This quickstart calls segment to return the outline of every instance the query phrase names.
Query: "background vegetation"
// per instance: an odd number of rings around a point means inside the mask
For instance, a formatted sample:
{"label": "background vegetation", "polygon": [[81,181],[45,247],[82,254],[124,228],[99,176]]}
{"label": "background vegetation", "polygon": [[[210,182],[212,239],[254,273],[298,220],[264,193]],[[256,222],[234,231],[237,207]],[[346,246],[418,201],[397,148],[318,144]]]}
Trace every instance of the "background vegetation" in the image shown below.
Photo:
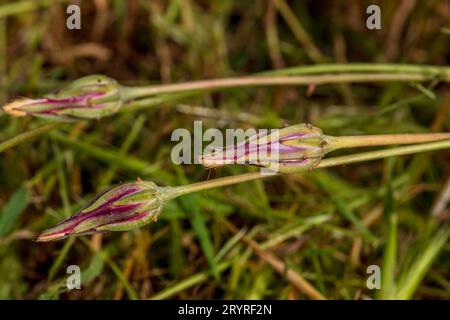
{"label": "background vegetation", "polygon": [[[109,185],[141,178],[163,185],[178,185],[250,171],[240,165],[208,171],[197,165],[175,166],[170,160],[172,130],[182,127],[193,129],[193,120],[202,120],[205,127],[235,128],[272,127],[308,121],[333,135],[443,131],[450,131],[449,85],[429,81],[423,84],[390,82],[373,83],[369,83],[313,86],[292,86],[230,89],[171,100],[99,120],[70,123],[48,131],[42,135],[11,147],[7,144],[19,134],[48,125],[44,120],[0,114],[0,295],[1,299],[122,299],[173,298],[302,299],[311,297],[297,287],[300,276],[328,299],[409,298],[423,299],[450,298],[450,247],[448,243],[449,153],[444,151],[388,159],[246,183],[182,197],[166,205],[157,223],[133,232],[103,234],[49,243],[33,243],[34,234],[73,214],[96,194]],[[382,30],[367,30],[365,9],[375,1],[286,1],[114,0],[70,1],[81,5],[82,29],[69,31],[65,26],[67,1],[29,1],[0,1],[0,105],[19,96],[35,97],[61,87],[80,76],[96,73],[106,74],[127,85],[167,83],[243,75],[287,67],[336,62],[406,63],[448,65],[450,61],[449,1],[376,1],[382,12]],[[66,267],[75,264],[82,269],[82,290],[66,291]],[[383,274],[381,291],[366,288],[368,265],[380,265]],[[289,278],[283,268],[294,271]]]}

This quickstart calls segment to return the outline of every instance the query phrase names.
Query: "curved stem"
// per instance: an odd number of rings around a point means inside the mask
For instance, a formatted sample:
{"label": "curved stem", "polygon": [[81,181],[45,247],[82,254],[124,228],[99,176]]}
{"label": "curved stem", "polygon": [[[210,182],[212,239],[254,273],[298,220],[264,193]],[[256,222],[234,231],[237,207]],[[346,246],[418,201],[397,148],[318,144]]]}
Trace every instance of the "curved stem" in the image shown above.
{"label": "curved stem", "polygon": [[[258,76],[235,78],[228,78],[194,81],[190,82],[151,86],[129,87],[123,87],[124,97],[128,100],[137,99],[158,94],[176,93],[189,91],[206,90],[213,90],[229,88],[262,86],[275,85],[303,85],[316,84],[314,85],[337,83],[344,83],[398,81],[417,81],[432,80],[436,79],[437,74],[408,73],[404,74],[396,73],[377,73],[373,74],[367,73],[364,74],[350,73],[344,74],[332,74],[316,75],[294,76]],[[441,77],[443,81],[450,81],[450,71],[449,74],[445,73],[445,77]]]}

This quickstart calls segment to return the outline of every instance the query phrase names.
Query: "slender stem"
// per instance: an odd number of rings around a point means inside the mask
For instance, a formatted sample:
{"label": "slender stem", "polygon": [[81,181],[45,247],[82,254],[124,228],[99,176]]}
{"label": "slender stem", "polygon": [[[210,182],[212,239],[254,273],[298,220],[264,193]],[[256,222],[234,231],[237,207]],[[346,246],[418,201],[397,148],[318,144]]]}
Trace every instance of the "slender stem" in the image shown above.
{"label": "slender stem", "polygon": [[320,64],[305,66],[292,67],[268,71],[259,73],[262,75],[306,75],[315,74],[352,72],[363,73],[373,72],[377,73],[380,72],[410,74],[423,74],[432,77],[437,77],[447,79],[450,77],[450,67],[442,66],[411,64],[387,64],[365,63],[345,63],[343,64]]}
{"label": "slender stem", "polygon": [[183,186],[174,187],[177,196],[183,195],[219,187],[231,185],[254,180],[261,179],[266,177],[270,177],[273,175],[262,175],[258,172],[250,172],[252,173],[247,173],[210,180],[198,182]]}
{"label": "slender stem", "polygon": [[437,150],[446,149],[450,148],[450,140],[446,140],[442,141],[425,143],[388,149],[365,152],[343,156],[335,157],[330,158],[322,160],[317,167],[318,168],[332,167],[342,165],[373,160],[382,159],[388,157],[412,154]]}
{"label": "slender stem", "polygon": [[[322,160],[316,168],[324,168],[359,162],[381,159],[388,157],[411,154],[430,151],[450,148],[450,140],[446,140],[442,141],[425,143],[409,146],[400,147],[389,149],[372,151],[343,156],[329,158]],[[263,175],[258,172],[251,172],[253,173],[248,173],[237,175],[200,182],[187,185],[174,187],[174,191],[177,196],[225,186],[232,185],[244,182],[276,176],[281,174]],[[300,168],[298,173],[304,172],[306,169]]]}
{"label": "slender stem", "polygon": [[[440,81],[450,82],[450,67],[426,65],[400,64],[347,63],[349,64],[321,64],[287,68],[262,72],[248,77],[216,79],[164,85],[133,87],[124,87],[125,95],[131,99],[162,93],[168,93],[193,90],[210,89],[250,86],[294,84],[317,84],[347,82],[393,81],[442,80]],[[273,77],[275,76],[289,76],[287,77]]]}
{"label": "slender stem", "polygon": [[4,151],[21,143],[22,142],[35,138],[56,128],[62,125],[64,123],[52,123],[43,126],[20,134],[8,140],[1,143],[0,144],[0,153],[4,152]]}
{"label": "slender stem", "polygon": [[[181,92],[203,90],[213,90],[229,88],[275,85],[303,85],[314,84],[318,85],[322,84],[358,82],[372,82],[395,81],[415,81],[434,80],[437,74],[408,73],[404,74],[396,73],[380,73],[372,74],[368,73],[364,74],[346,73],[348,74],[333,74],[300,76],[259,76],[236,78],[228,78],[196,81],[163,85],[132,87],[123,87],[124,97],[128,100],[137,99],[158,94],[176,93]],[[441,78],[444,81],[450,81],[450,72]]]}
{"label": "slender stem", "polygon": [[335,137],[327,136],[326,138],[330,143],[327,149],[328,152],[338,149],[345,148],[376,146],[400,144],[412,144],[428,142],[450,139],[450,133],[426,133],[424,134],[395,134],[375,135],[353,136],[343,136]]}
{"label": "slender stem", "polygon": [[[151,97],[144,98],[137,100],[130,100],[128,96],[125,96],[124,100],[129,101],[119,111],[119,113],[122,113],[139,110],[146,108],[180,100],[189,97],[194,96],[200,92],[196,91],[194,92],[183,92],[163,95],[149,96]],[[133,99],[135,98],[130,98]]]}

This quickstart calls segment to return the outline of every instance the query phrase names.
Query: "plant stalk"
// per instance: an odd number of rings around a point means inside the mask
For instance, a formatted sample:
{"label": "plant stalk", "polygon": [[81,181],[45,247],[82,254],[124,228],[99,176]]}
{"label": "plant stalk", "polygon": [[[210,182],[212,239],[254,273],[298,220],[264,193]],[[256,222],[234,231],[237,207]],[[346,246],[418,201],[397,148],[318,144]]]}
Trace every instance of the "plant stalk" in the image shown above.
{"label": "plant stalk", "polygon": [[1,153],[25,141],[28,141],[48,132],[56,128],[61,127],[63,123],[51,123],[22,133],[6,141],[0,143],[0,153]]}
{"label": "plant stalk", "polygon": [[[322,160],[316,168],[320,168],[333,167],[347,164],[367,161],[381,159],[388,157],[412,154],[450,148],[450,139],[442,141],[425,143],[409,146],[400,147],[389,149],[372,151],[343,156],[334,157]],[[252,172],[205,181],[190,184],[182,186],[173,187],[174,194],[178,196],[211,189],[240,183],[255,180],[281,175],[278,173],[271,175],[263,175],[259,172]],[[297,173],[300,173],[306,171],[302,166]]]}
{"label": "plant stalk", "polygon": [[363,147],[376,146],[391,145],[412,144],[429,142],[450,139],[450,133],[425,133],[423,134],[393,134],[373,135],[351,136],[337,136],[339,137],[327,136],[325,139],[329,141],[329,145],[327,147],[327,153],[339,149],[348,148]]}
{"label": "plant stalk", "polygon": [[[306,85],[313,84],[318,85],[322,84],[345,83],[375,82],[396,81],[419,81],[432,80],[436,79],[436,74],[408,73],[404,74],[396,73],[377,73],[373,74],[369,73],[344,73],[340,74],[307,75],[303,76],[256,76],[236,78],[228,78],[196,81],[163,85],[128,87],[122,87],[124,99],[128,101],[159,94],[177,93],[204,90],[214,90],[230,88],[249,87],[276,85]],[[446,72],[440,79],[444,81],[450,81],[450,72]]]}

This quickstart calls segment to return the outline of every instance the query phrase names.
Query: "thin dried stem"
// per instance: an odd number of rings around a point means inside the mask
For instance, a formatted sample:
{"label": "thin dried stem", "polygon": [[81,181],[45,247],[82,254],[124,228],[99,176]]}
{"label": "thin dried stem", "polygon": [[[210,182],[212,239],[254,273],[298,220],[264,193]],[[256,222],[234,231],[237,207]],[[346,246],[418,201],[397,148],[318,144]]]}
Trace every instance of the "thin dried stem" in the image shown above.
{"label": "thin dried stem", "polygon": [[[274,268],[277,272],[286,277],[293,286],[306,295],[312,299],[319,300],[326,300],[325,296],[315,289],[314,286],[305,279],[297,272],[290,268],[273,254],[262,249],[258,243],[248,237],[244,235],[240,239],[251,248],[259,257],[265,261]],[[221,219],[221,222],[231,231],[235,234],[239,234],[240,230],[230,222],[224,219]]]}

